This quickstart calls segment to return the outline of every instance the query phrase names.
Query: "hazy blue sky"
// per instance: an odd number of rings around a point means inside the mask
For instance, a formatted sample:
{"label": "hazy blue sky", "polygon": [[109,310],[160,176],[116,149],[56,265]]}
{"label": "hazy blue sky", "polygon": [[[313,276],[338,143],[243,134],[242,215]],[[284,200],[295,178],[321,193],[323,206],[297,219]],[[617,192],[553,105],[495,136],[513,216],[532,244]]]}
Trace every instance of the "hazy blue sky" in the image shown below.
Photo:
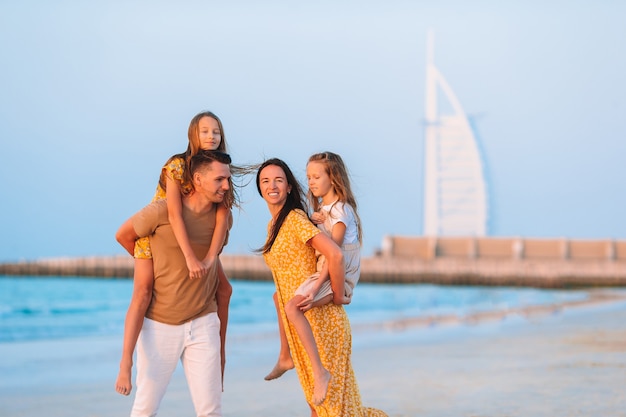
{"label": "hazy blue sky", "polygon": [[[495,236],[598,238],[626,238],[624,182],[626,175],[626,54],[626,1],[335,1],[307,2],[269,1],[99,1],[4,1],[0,1],[0,148],[3,185],[0,213],[0,260],[123,253],[113,238],[118,225],[151,200],[161,165],[172,154],[186,149],[188,121],[199,111],[209,109],[220,115],[235,163],[251,163],[275,156],[286,160],[302,180],[308,155],[325,149],[341,153],[351,170],[365,231],[364,255],[371,254],[386,234],[419,235],[422,230],[422,180],[425,47],[428,28],[435,32],[435,61],[468,113],[476,117],[487,165],[491,199],[490,233]],[[228,253],[244,253],[263,244],[269,213],[253,186],[243,190],[244,212],[237,213]]]}

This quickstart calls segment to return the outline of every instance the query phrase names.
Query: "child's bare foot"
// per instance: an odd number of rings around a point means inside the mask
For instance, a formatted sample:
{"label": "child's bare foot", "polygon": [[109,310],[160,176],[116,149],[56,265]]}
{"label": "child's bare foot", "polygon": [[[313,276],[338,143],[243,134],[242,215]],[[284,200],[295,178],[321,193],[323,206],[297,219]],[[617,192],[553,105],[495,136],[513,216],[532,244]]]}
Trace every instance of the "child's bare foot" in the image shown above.
{"label": "child's bare foot", "polygon": [[323,373],[320,378],[315,378],[314,385],[314,391],[312,400],[314,405],[317,406],[321,405],[325,400],[331,378],[330,372],[325,369]]}
{"label": "child's bare foot", "polygon": [[279,378],[286,372],[294,368],[293,360],[290,358],[287,360],[279,360],[274,367],[270,373],[263,378],[268,381]]}

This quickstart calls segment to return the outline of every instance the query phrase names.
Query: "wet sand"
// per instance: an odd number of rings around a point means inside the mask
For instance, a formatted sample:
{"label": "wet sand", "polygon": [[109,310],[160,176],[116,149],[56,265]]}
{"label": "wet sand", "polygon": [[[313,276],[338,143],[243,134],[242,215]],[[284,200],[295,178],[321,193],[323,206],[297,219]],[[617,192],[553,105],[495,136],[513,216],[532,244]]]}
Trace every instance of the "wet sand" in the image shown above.
{"label": "wet sand", "polygon": [[[622,298],[608,298],[589,303],[495,313],[456,320],[452,317],[416,322],[374,323],[353,328],[353,362],[364,405],[383,409],[391,416],[541,417],[570,416],[626,417],[626,301]],[[0,345],[0,415],[4,417],[107,417],[128,415],[133,398],[119,396],[113,390],[121,341],[116,338],[86,339]],[[222,411],[226,417],[263,416],[309,416],[295,372],[290,372],[278,380],[267,382],[262,378],[273,366],[278,345],[275,334],[253,338],[233,335],[229,340],[227,371]],[[183,373],[178,370],[160,408],[160,416],[194,416]],[[624,292],[608,293],[623,296]]]}

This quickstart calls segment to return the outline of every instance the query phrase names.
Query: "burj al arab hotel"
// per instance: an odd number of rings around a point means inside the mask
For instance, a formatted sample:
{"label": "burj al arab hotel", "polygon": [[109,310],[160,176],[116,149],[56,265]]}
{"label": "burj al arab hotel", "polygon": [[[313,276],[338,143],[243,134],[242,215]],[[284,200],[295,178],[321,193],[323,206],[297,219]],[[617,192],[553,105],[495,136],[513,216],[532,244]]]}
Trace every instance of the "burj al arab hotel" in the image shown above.
{"label": "burj al arab hotel", "polygon": [[[428,35],[426,72],[425,117],[424,205],[423,232],[424,236],[473,236],[478,237],[487,235],[488,207],[488,195],[483,164],[475,133],[459,101],[443,76],[434,64],[434,36],[430,31]],[[446,114],[441,110],[439,99],[447,99]]]}

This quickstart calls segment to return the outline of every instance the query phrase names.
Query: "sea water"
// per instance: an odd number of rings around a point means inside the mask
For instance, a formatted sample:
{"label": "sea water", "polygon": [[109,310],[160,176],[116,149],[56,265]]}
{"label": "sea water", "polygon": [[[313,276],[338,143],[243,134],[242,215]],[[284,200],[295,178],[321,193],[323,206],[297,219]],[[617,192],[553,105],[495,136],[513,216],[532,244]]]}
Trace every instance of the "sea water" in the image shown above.
{"label": "sea water", "polygon": [[[52,277],[22,277],[0,276],[0,344],[19,342],[95,336],[122,336],[125,315],[132,294],[133,284],[131,280],[115,279]],[[534,305],[544,305],[585,299],[588,294],[584,291],[496,287],[456,286],[444,286],[421,284],[380,284],[360,283],[356,288],[352,303],[345,307],[353,324],[419,317],[449,315],[463,317],[474,313],[495,310],[504,310]],[[238,336],[276,332],[276,313],[272,298],[274,287],[273,282],[260,282],[232,280],[233,289],[229,317],[229,335]]]}

